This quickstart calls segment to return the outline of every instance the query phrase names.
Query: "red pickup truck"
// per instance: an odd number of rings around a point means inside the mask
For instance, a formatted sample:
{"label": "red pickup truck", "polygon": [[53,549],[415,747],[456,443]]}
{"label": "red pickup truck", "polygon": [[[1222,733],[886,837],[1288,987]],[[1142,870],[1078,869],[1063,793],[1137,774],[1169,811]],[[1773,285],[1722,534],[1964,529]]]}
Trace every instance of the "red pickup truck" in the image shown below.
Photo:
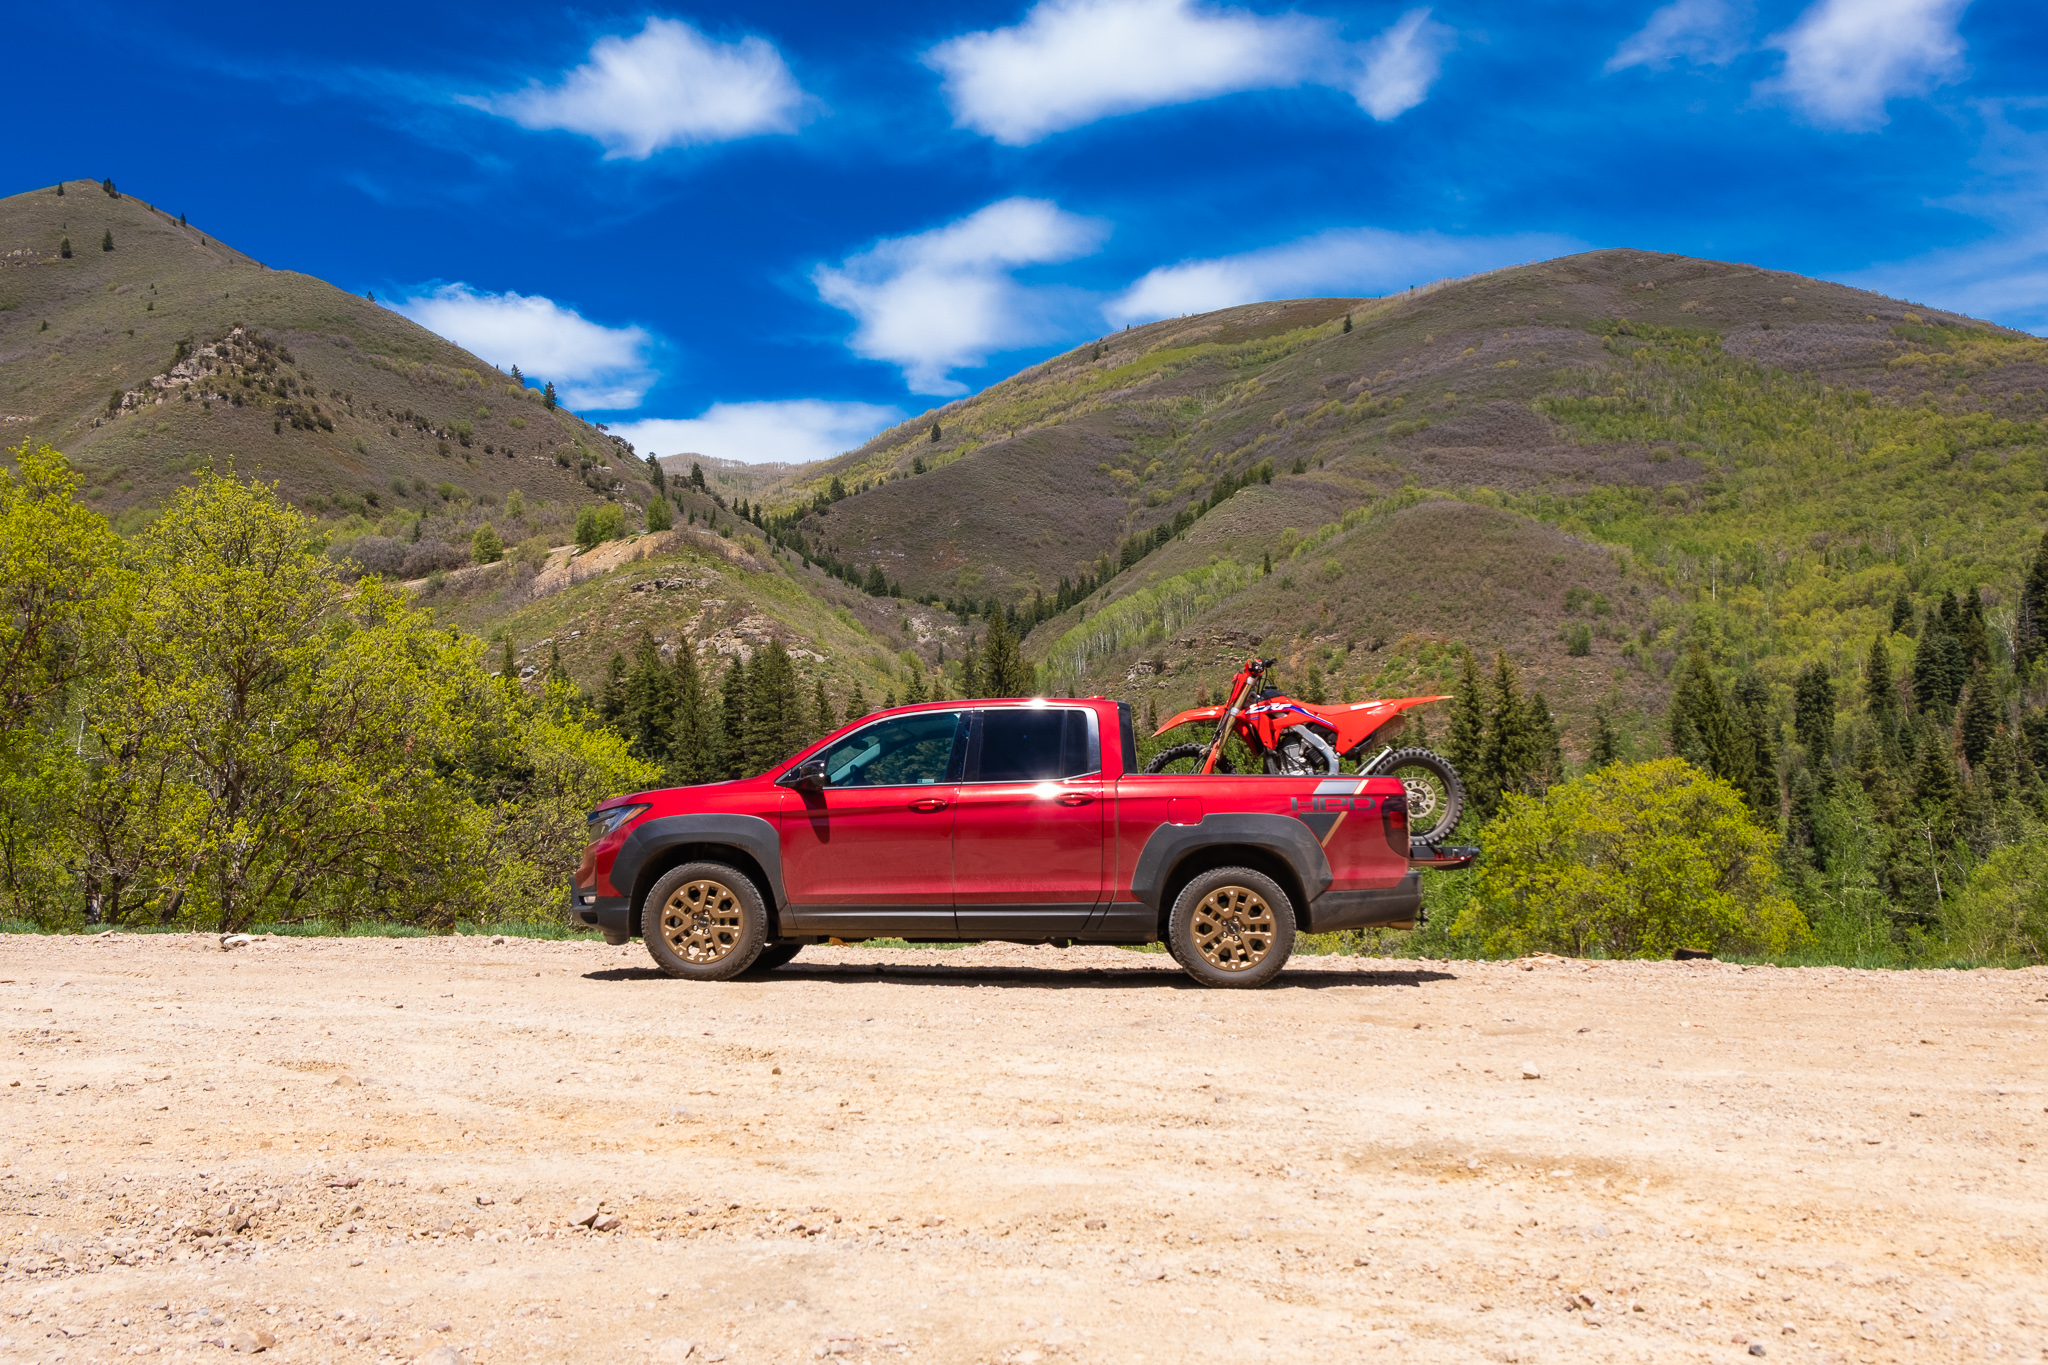
{"label": "red pickup truck", "polygon": [[664,973],[712,981],[787,963],[805,944],[886,937],[917,941],[997,940],[1041,944],[1163,942],[1179,964],[1205,986],[1259,986],[1274,979],[1290,954],[1296,933],[1376,926],[1411,927],[1421,915],[1420,868],[1464,868],[1471,852],[1409,844],[1404,785],[1392,778],[1138,774],[1130,705],[1093,698],[940,702],[898,708],[861,718],[757,778],[621,795],[590,814],[591,841],[572,880],[570,918],[620,944],[639,935]]}

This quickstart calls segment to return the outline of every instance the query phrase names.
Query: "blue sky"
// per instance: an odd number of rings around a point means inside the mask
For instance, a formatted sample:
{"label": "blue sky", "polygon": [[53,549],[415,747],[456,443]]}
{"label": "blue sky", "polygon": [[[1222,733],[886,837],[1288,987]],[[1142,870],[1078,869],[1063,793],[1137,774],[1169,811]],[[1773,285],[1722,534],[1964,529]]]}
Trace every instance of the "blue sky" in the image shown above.
{"label": "blue sky", "polygon": [[173,7],[82,2],[13,14],[9,45],[36,58],[11,109],[8,193],[71,177],[106,177],[265,261],[376,295],[494,362],[555,383],[573,407],[652,449],[758,459],[819,457],[1041,357],[1132,322],[1264,298],[1376,292],[1592,246],[1635,246],[1788,268],[2048,332],[2048,8],[2033,0],[1676,0],[1671,4],[1316,3],[1287,8],[1163,0],[591,9],[477,3]]}

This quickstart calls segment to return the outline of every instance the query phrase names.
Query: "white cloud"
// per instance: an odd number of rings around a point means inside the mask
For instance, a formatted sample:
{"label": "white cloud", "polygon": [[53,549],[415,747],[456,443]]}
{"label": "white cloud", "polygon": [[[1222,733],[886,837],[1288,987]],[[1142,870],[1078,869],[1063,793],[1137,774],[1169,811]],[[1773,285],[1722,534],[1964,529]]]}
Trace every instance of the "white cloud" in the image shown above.
{"label": "white cloud", "polygon": [[1661,70],[1677,59],[1698,65],[1725,66],[1745,49],[1750,6],[1725,0],[1675,0],[1653,12],[1642,29],[1622,42],[1603,68],[1608,74],[1639,65]]}
{"label": "white cloud", "polygon": [[[1977,101],[1976,108],[1985,120],[1985,142],[1975,163],[1982,175],[1977,187],[1942,204],[1988,224],[1990,234],[1968,245],[1946,248],[1844,277],[1845,282],[1903,299],[1919,302],[2041,333],[2048,333],[2048,132],[2029,129],[2048,108],[2048,97]],[[2011,115],[2016,112],[2024,116],[2017,124]]]}
{"label": "white cloud", "polygon": [[1451,30],[1429,21],[1427,8],[1411,10],[1364,49],[1364,75],[1351,87],[1359,105],[1376,121],[1387,122],[1423,102],[1439,72],[1442,55],[1452,36]]}
{"label": "white cloud", "polygon": [[715,403],[695,419],[651,419],[611,424],[610,431],[632,442],[641,452],[653,451],[661,455],[696,454],[753,462],[783,461],[804,463],[831,457],[861,445],[872,436],[904,418],[897,408],[865,403],[804,400]]}
{"label": "white cloud", "polygon": [[634,408],[657,377],[646,357],[654,338],[638,326],[609,327],[593,322],[545,297],[484,293],[458,281],[392,302],[393,309],[506,371],[516,364],[534,383],[555,382],[561,401],[572,409],[620,410]]}
{"label": "white cloud", "polygon": [[566,73],[560,83],[502,95],[461,98],[463,102],[536,130],[560,129],[588,135],[606,146],[606,158],[644,159],[663,149],[733,140],[759,134],[792,132],[800,123],[805,97],[774,45],[751,35],[730,43],[713,42],[687,23],[655,17],[635,37],[604,36],[593,45],[588,62]]}
{"label": "white cloud", "polygon": [[1447,276],[1463,275],[1584,249],[1580,242],[1548,234],[1458,238],[1432,232],[1404,233],[1372,228],[1334,230],[1290,243],[1232,256],[1185,262],[1152,270],[1103,308],[1111,323],[1141,322],[1273,299],[1306,296],[1378,295]]}
{"label": "white cloud", "polygon": [[1924,94],[1963,75],[1963,43],[1956,28],[1968,0],[1819,0],[1786,31],[1769,40],[1787,55],[1781,75],[1756,87],[1759,94],[1781,96],[1802,110],[1817,125],[1854,131],[1871,130],[1886,123],[1885,103],[1895,96]]}
{"label": "white cloud", "polygon": [[1041,0],[1018,25],[963,34],[930,49],[925,61],[944,76],[944,88],[958,125],[1011,145],[1022,145],[1102,118],[1244,91],[1318,83],[1349,88],[1372,117],[1385,121],[1421,102],[1434,78],[1450,31],[1427,21],[1427,9],[1411,11],[1373,42],[1357,48],[1342,41],[1328,20],[1293,14],[1270,16],[1179,0]]}
{"label": "white cloud", "polygon": [[1061,332],[1061,314],[1072,309],[1072,292],[1021,286],[1010,273],[1018,267],[1064,261],[1094,252],[1108,232],[1107,225],[1065,212],[1050,201],[1014,197],[994,203],[952,224],[914,235],[885,240],[833,267],[820,265],[811,276],[822,300],[853,315],[859,323],[847,345],[858,355],[899,365],[911,390],[929,394],[964,394],[966,386],[948,377],[950,369],[981,364],[989,354],[1049,338]]}

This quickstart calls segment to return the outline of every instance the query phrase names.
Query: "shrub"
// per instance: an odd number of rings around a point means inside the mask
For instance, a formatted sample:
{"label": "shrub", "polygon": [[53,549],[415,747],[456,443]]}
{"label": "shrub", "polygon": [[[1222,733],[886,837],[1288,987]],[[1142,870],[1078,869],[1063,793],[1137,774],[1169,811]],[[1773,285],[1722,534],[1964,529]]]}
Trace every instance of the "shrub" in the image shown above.
{"label": "shrub", "polygon": [[104,232],[101,248],[103,252],[111,252],[115,249],[113,237],[110,228]]}
{"label": "shrub", "polygon": [[64,259],[71,259],[73,254],[72,246],[68,236],[63,236],[60,241],[60,256]]}
{"label": "shrub", "polygon": [[609,503],[599,507],[586,506],[578,511],[575,526],[575,542],[580,549],[588,550],[599,544],[621,537],[624,533],[623,513],[619,506]]}
{"label": "shrub", "polygon": [[427,577],[447,570],[466,566],[471,561],[469,552],[437,540],[423,540],[406,546],[407,552],[400,570],[401,575],[408,579]]}
{"label": "shrub", "polygon": [[1481,837],[1486,851],[1469,904],[1459,913],[1452,935],[1478,940],[1490,954],[1515,955],[1541,949],[1581,956],[1662,957],[1681,947],[1777,954],[1810,936],[1804,917],[1779,889],[1774,834],[1754,824],[1737,789],[1674,757],[1631,766],[1617,763],[1552,789],[1540,798],[1511,795]]}
{"label": "shrub", "polygon": [[1941,915],[1949,942],[1963,955],[1983,962],[2048,962],[2048,835],[2036,831],[2031,839],[1999,849],[1975,869],[1961,893],[1945,904]]}
{"label": "shrub", "polygon": [[669,504],[665,498],[657,496],[650,501],[646,511],[646,519],[647,529],[651,532],[669,530],[673,524],[672,511]]}
{"label": "shrub", "polygon": [[503,557],[504,546],[501,538],[488,522],[477,529],[472,538],[471,556],[475,563],[482,565],[496,563]]}
{"label": "shrub", "polygon": [[1590,625],[1583,623],[1577,623],[1567,627],[1566,640],[1568,654],[1575,657],[1582,657],[1590,655],[1592,644],[1592,631]]}

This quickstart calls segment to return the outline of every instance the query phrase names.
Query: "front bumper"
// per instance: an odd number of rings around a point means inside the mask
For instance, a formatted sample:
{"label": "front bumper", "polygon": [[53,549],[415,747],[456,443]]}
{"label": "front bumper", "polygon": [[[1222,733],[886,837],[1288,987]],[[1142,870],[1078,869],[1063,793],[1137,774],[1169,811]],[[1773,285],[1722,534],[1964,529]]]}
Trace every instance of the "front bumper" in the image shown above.
{"label": "front bumper", "polygon": [[607,944],[618,945],[626,943],[631,938],[629,902],[622,896],[606,896],[572,884],[568,891],[567,920],[574,927],[602,930]]}

